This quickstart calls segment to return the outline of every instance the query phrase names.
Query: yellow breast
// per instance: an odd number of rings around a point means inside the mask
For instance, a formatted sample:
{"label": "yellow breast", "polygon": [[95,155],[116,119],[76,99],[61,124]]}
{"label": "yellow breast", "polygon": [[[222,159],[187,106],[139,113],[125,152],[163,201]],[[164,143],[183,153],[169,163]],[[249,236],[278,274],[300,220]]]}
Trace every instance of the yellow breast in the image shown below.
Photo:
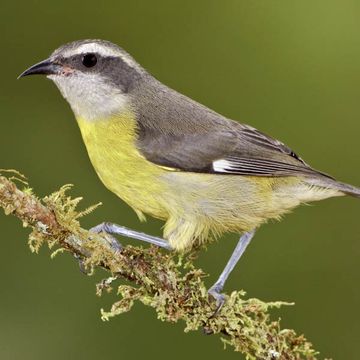
{"label": "yellow breast", "polygon": [[164,185],[158,179],[165,170],[149,162],[140,154],[135,145],[136,137],[136,126],[134,115],[130,112],[126,112],[110,118],[93,121],[89,121],[81,118],[77,119],[90,159],[98,175],[106,187],[116,194],[131,206],[137,213],[141,219],[144,219],[143,212],[162,219],[166,219],[167,215],[166,211],[161,205],[162,201],[158,198],[162,194]]}
{"label": "yellow breast", "polygon": [[296,206],[303,202],[329,197],[329,193],[310,186],[303,182],[301,177],[270,178],[246,176],[205,174],[177,171],[159,166],[145,159],[138,150],[136,146],[137,135],[134,114],[127,112],[107,119],[92,121],[80,118],[78,122],[91,161],[98,175],[107,188],[116,194],[133,208],[141,219],[145,219],[143,213],[165,220],[164,235],[174,249],[181,250],[190,249],[195,241],[206,241],[210,234],[219,235],[226,231],[244,232],[256,228],[269,219],[276,219]]}

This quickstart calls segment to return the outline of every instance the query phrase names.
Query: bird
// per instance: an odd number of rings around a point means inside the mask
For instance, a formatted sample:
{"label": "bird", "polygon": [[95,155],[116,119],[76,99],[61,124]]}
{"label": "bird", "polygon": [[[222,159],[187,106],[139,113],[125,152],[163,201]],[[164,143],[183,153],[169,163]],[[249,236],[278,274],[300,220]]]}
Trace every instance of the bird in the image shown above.
{"label": "bird", "polygon": [[131,207],[142,222],[147,215],[164,221],[163,238],[153,236],[123,227],[117,224],[105,222],[94,227],[92,231],[125,236],[144,241],[174,251],[183,253],[219,237],[228,231],[242,235],[219,278],[208,290],[220,308],[226,300],[222,292],[227,279],[260,226],[270,220],[280,220],[282,216],[301,204],[344,195],[360,198],[360,188],[337,181],[329,175],[314,169],[284,143],[250,126],[227,118],[163,84],[142,67],[135,59],[119,46],[108,41],[96,39],[87,39],[68,43],[55,50],[47,59],[31,66],[18,77],[41,74],[52,80],[70,105],[75,116],[92,165],[103,184]]}

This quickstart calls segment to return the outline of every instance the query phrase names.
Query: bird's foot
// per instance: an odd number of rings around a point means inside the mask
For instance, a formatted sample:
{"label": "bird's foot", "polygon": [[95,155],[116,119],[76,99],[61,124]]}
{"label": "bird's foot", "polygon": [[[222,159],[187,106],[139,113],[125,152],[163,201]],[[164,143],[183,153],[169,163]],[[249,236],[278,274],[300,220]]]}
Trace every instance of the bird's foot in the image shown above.
{"label": "bird's foot", "polygon": [[[119,252],[123,249],[121,245],[114,236],[111,235],[107,230],[107,223],[103,223],[90,229],[88,231],[96,234],[105,233],[104,239],[115,253]],[[92,269],[89,269],[84,258],[78,256],[74,256],[78,259],[80,271],[86,275],[91,275],[92,273]]]}
{"label": "bird's foot", "polygon": [[[208,294],[215,299],[216,303],[216,309],[210,317],[210,319],[216,317],[219,313],[226,301],[226,297],[225,295],[221,293],[223,286],[221,283],[216,283],[208,290]],[[211,335],[215,332],[214,331],[207,327],[203,327],[203,331],[205,335]]]}
{"label": "bird's foot", "polygon": [[104,233],[106,234],[105,238],[108,243],[114,252],[119,252],[122,250],[122,246],[118,241],[111,233],[110,226],[113,224],[104,222],[90,229],[89,230],[89,231],[97,234]]}
{"label": "bird's foot", "polygon": [[74,255],[75,257],[78,261],[79,268],[80,270],[83,274],[91,276],[93,272],[86,264],[85,260],[81,257],[77,255]]}
{"label": "bird's foot", "polygon": [[216,283],[208,290],[208,294],[212,296],[216,301],[217,308],[212,316],[213,317],[217,315],[225,303],[226,301],[226,296],[223,294],[221,292],[223,288],[223,285],[218,283]]}

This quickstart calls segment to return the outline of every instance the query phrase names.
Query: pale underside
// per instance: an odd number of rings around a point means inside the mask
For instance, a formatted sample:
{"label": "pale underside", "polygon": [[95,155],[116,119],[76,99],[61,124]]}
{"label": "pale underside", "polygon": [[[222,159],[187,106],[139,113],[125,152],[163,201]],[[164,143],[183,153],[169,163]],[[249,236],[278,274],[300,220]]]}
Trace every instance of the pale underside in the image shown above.
{"label": "pale underside", "polygon": [[133,208],[142,220],[146,214],[165,220],[164,236],[176,250],[182,251],[190,248],[196,242],[201,242],[228,231],[240,233],[254,229],[270,219],[278,219],[284,214],[304,202],[320,200],[328,197],[342,195],[339,191],[309,185],[302,176],[265,177],[210,174],[178,171],[149,162],[134,148],[135,127],[129,126],[133,115],[129,113],[110,120],[92,122],[80,119],[78,121],[91,161],[98,175],[107,188],[116,194]]}

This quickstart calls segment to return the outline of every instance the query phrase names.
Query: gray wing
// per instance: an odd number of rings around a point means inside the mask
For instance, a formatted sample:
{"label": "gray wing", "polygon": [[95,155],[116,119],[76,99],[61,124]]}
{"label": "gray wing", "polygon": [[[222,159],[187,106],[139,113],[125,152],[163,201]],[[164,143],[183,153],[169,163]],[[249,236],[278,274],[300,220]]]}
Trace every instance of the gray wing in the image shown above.
{"label": "gray wing", "polygon": [[308,165],[293,151],[283,143],[266,135],[247,125],[231,122],[231,127],[212,127],[208,131],[203,128],[193,131],[177,133],[168,133],[154,129],[140,129],[139,134],[138,146],[141,153],[150,161],[158,165],[190,172],[227,174],[240,175],[269,176],[313,175],[318,174],[329,176],[313,169]]}
{"label": "gray wing", "polygon": [[183,171],[205,173],[266,176],[317,175],[325,175],[314,170],[308,165],[288,147],[281,142],[264,134],[252,127],[228,119],[181,94],[167,87],[153,79],[144,88],[144,85],[134,99],[143,98],[136,103],[137,115],[138,137],[137,145],[140,152],[146,159],[158,165],[173,168]]}

